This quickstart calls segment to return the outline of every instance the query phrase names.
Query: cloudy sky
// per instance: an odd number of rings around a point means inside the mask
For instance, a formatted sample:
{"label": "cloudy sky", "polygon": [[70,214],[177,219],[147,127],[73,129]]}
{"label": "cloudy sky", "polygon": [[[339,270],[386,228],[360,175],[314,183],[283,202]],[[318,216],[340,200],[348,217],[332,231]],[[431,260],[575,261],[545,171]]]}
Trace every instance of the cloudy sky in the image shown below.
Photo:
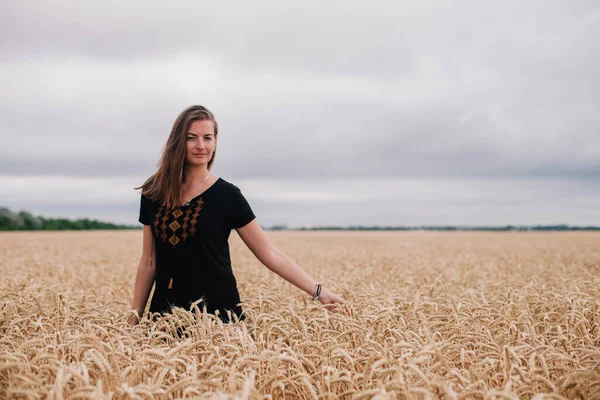
{"label": "cloudy sky", "polygon": [[190,104],[203,104],[214,112],[220,124],[219,152],[212,172],[240,187],[263,225],[308,226],[338,224],[420,225],[443,224],[468,225],[543,224],[600,225],[600,4],[596,1],[345,1],[179,2],[150,1],[17,1],[0,3],[0,205],[49,217],[90,218],[137,225],[140,192],[133,190],[153,173],[175,117]]}

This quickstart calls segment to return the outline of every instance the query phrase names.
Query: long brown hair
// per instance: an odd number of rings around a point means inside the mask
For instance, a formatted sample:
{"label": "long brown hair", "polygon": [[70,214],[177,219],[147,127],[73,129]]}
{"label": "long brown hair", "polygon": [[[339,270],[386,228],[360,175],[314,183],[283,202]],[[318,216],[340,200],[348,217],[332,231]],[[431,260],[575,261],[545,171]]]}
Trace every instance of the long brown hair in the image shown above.
{"label": "long brown hair", "polygon": [[[218,125],[213,113],[203,106],[199,105],[193,105],[181,112],[175,121],[168,139],[162,154],[157,172],[147,179],[142,186],[135,188],[137,190],[142,188],[142,194],[154,201],[164,204],[167,208],[172,209],[176,207],[180,201],[181,190],[184,178],[183,174],[186,157],[187,136],[188,130],[192,122],[198,120],[207,120],[213,122],[214,128],[214,134],[216,139],[218,132]],[[210,171],[214,161],[216,153],[216,148],[207,166]]]}

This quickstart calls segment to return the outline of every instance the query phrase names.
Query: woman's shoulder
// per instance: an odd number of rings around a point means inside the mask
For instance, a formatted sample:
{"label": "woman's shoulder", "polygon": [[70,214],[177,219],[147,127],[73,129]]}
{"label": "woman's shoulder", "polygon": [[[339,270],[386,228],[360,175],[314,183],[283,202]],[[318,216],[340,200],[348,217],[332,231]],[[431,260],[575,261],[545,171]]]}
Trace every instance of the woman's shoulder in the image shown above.
{"label": "woman's shoulder", "polygon": [[153,203],[157,203],[157,201],[152,198],[148,193],[144,193],[143,191],[140,191],[140,195],[143,202],[144,201]]}
{"label": "woman's shoulder", "polygon": [[220,184],[221,188],[222,188],[228,191],[240,191],[240,189],[234,184],[226,180],[222,177],[219,177],[216,183],[216,184]]}
{"label": "woman's shoulder", "polygon": [[246,202],[245,197],[240,188],[235,184],[220,177],[216,185],[219,184],[220,189],[216,191],[220,194],[219,195],[228,199],[234,204],[237,204],[241,202]]}
{"label": "woman's shoulder", "polygon": [[162,204],[162,201],[160,201],[156,199],[148,193],[144,193],[142,190],[140,193],[141,203],[142,205],[147,206],[159,208]]}

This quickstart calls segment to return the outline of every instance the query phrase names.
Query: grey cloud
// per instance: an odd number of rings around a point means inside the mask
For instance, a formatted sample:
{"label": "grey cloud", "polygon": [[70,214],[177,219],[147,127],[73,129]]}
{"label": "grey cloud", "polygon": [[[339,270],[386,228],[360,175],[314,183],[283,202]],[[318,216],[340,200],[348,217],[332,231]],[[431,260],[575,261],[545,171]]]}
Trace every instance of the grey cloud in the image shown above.
{"label": "grey cloud", "polygon": [[438,2],[412,4],[393,2],[355,3],[341,2],[266,3],[229,6],[180,3],[175,8],[162,2],[57,5],[44,2],[3,2],[1,35],[6,38],[0,45],[0,82],[10,90],[0,97],[0,172],[11,175],[46,174],[50,175],[93,176],[152,173],[177,112],[192,103],[205,103],[217,113],[222,131],[215,171],[235,178],[413,177],[580,177],[597,180],[600,176],[600,143],[598,137],[600,92],[598,44],[600,40],[600,7],[594,2],[532,2],[524,3]]}
{"label": "grey cloud", "polygon": [[[330,108],[330,114],[320,121],[307,117],[314,109],[286,116],[287,108],[258,114],[240,112],[235,120],[231,117],[221,120],[221,135],[215,170],[223,174],[240,178],[316,177],[463,176],[513,176],[600,177],[600,157],[581,157],[586,150],[598,145],[593,135],[586,139],[582,134],[552,138],[520,136],[510,137],[485,117],[478,117],[465,124],[455,121],[460,109],[443,111],[438,109],[419,113],[397,113],[392,110],[380,111],[376,106]],[[33,174],[89,176],[102,176],[127,174],[148,175],[153,172],[170,129],[171,115],[149,120],[147,126],[142,122],[103,121],[70,116],[71,123],[43,119],[44,132],[33,132],[29,126],[18,126],[18,131],[25,132],[17,141],[11,140],[1,149],[0,169],[3,173],[24,175]],[[53,129],[61,135],[48,135]]]}
{"label": "grey cloud", "polygon": [[183,51],[199,52],[231,61],[231,67],[243,70],[258,68],[274,68],[312,70],[337,74],[384,76],[416,76],[427,61],[443,60],[443,67],[461,73],[460,58],[469,57],[485,65],[487,61],[504,64],[514,57],[535,59],[537,54],[548,49],[530,48],[532,44],[547,45],[549,39],[556,45],[564,45],[565,35],[598,12],[598,5],[593,2],[530,1],[526,5],[518,1],[496,3],[436,1],[407,3],[388,1],[356,2],[334,1],[324,3],[319,1],[218,4],[183,1],[175,5],[157,1],[129,2],[106,1],[101,3],[53,3],[26,0],[3,4],[3,37],[11,37],[0,46],[5,58],[20,57],[25,55],[84,54],[91,58],[127,61],[173,57]]}

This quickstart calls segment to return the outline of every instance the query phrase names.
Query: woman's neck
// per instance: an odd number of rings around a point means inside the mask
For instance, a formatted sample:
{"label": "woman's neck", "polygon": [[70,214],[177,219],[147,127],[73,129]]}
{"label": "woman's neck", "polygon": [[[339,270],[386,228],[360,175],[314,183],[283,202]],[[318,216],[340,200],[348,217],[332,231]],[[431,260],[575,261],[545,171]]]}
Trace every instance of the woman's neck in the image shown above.
{"label": "woman's neck", "polygon": [[196,167],[186,166],[184,169],[184,180],[183,187],[186,188],[195,187],[205,179],[209,173],[208,169],[206,165],[194,166]]}

